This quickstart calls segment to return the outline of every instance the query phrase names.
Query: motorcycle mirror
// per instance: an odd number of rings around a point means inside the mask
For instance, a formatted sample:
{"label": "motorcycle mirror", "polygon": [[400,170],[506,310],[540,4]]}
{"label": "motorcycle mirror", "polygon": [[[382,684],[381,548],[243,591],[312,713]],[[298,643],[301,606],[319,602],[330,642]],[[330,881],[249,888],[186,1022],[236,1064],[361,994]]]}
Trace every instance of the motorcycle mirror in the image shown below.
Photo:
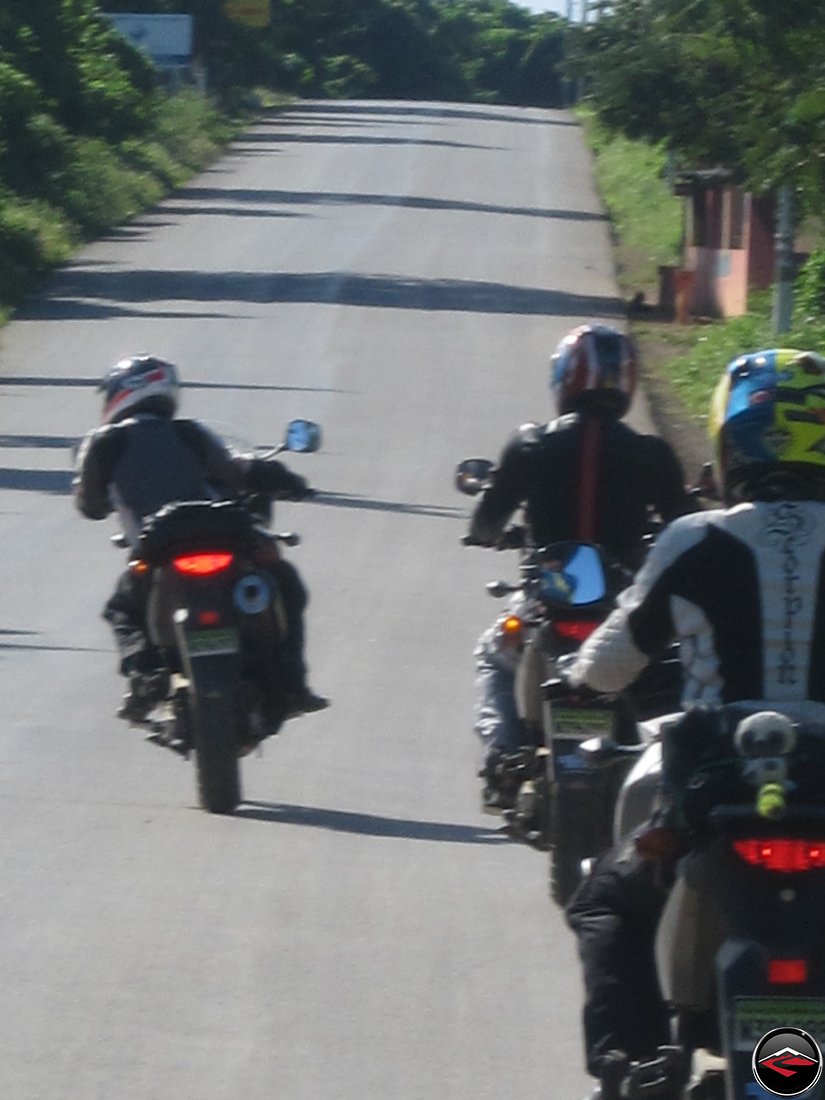
{"label": "motorcycle mirror", "polygon": [[494,598],[500,598],[519,590],[518,587],[512,585],[502,580],[488,582],[485,587],[487,592]]}
{"label": "motorcycle mirror", "polygon": [[540,551],[538,576],[540,597],[544,602],[563,607],[582,607],[597,603],[605,599],[607,592],[606,573],[602,556],[598,548],[590,544],[570,541],[551,544]]}
{"label": "motorcycle mirror", "polygon": [[702,465],[701,470],[696,482],[691,491],[691,495],[705,498],[712,501],[719,501],[721,497],[716,480],[712,462],[706,462]]}
{"label": "motorcycle mirror", "polygon": [[495,466],[490,460],[479,458],[475,458],[462,461],[457,467],[455,473],[455,488],[464,495],[473,496],[477,495],[486,489]]}
{"label": "motorcycle mirror", "polygon": [[315,422],[301,418],[291,420],[287,426],[284,441],[284,449],[292,452],[305,453],[314,452],[320,449],[322,441],[322,433],[320,425]]}

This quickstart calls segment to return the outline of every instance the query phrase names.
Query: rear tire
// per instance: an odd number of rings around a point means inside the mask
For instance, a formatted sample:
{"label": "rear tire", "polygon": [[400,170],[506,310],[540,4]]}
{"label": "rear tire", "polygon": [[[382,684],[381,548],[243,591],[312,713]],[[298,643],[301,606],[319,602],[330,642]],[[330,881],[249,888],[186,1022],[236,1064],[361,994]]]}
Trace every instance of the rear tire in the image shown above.
{"label": "rear tire", "polygon": [[199,801],[202,808],[213,814],[232,814],[242,800],[240,770],[238,754],[238,729],[235,702],[231,695],[216,692],[194,700],[193,715],[193,742]]}

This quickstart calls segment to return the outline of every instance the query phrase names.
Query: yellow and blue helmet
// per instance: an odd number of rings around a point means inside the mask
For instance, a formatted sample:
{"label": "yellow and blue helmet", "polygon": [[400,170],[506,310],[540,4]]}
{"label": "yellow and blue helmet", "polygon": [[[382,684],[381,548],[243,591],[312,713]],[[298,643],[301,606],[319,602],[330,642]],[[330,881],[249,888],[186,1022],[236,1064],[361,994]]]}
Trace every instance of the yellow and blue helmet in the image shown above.
{"label": "yellow and blue helmet", "polygon": [[715,475],[725,500],[801,498],[825,500],[825,358],[815,352],[781,348],[757,351],[737,358],[728,364],[711,400],[708,428],[714,448]]}

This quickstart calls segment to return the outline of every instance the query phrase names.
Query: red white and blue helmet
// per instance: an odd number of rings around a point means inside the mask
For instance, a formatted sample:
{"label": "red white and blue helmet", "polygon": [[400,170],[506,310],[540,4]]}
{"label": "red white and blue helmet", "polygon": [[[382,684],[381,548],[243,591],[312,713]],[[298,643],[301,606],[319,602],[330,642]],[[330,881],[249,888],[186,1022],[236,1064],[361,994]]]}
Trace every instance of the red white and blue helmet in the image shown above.
{"label": "red white and blue helmet", "polygon": [[609,326],[596,324],[579,326],[567,334],[558,346],[551,359],[550,389],[556,399],[558,412],[562,414],[589,410],[606,412],[620,419],[627,412],[635,390],[638,372],[636,351],[632,341],[627,335]]}
{"label": "red white and blue helmet", "polygon": [[99,387],[104,393],[102,424],[111,424],[141,412],[151,413],[172,418],[177,410],[180,386],[176,366],[150,355],[139,355],[120,360],[107,374]]}

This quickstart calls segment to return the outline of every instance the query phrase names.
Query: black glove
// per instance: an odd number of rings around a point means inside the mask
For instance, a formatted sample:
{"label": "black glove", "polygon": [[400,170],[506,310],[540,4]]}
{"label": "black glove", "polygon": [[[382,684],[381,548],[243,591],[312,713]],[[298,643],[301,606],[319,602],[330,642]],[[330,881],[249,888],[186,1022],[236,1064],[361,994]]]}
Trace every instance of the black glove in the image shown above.
{"label": "black glove", "polygon": [[304,478],[295,474],[291,474],[290,483],[278,494],[284,499],[295,501],[300,501],[308,498],[314,495],[315,490],[311,488]]}
{"label": "black glove", "polygon": [[282,499],[297,500],[305,499],[311,492],[305,479],[289,470],[284,464],[276,460],[253,459],[246,476],[246,488],[253,492],[265,492]]}

